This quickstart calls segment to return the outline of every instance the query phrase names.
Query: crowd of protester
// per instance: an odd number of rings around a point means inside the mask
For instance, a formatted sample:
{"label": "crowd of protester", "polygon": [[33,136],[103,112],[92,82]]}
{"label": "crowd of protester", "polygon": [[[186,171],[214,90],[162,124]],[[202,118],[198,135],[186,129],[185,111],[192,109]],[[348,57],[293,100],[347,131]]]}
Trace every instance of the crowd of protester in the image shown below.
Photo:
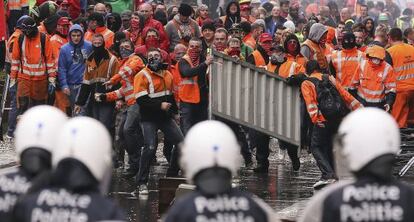
{"label": "crowd of protester", "polygon": [[[213,50],[264,69],[289,80],[289,84],[299,85],[302,93],[302,118],[301,147],[311,151],[322,174],[315,187],[337,181],[333,165],[332,140],[340,121],[321,112],[319,97],[314,79],[321,81],[329,74],[328,81],[332,82],[349,111],[364,106],[374,106],[390,112],[402,129],[414,124],[414,45],[414,23],[413,10],[409,8],[401,9],[391,0],[383,2],[328,1],[256,1],[244,0],[228,2],[217,19],[208,15],[215,10],[203,4],[193,6],[189,4],[167,5],[162,1],[137,2],[133,10],[124,10],[120,13],[114,12],[111,5],[99,2],[73,1],[39,1],[30,10],[26,1],[9,1],[7,19],[9,38],[6,45],[6,72],[10,77],[10,93],[12,110],[9,115],[7,137],[13,137],[17,118],[33,105],[52,104],[70,116],[86,115],[100,121],[112,135],[117,155],[114,159],[115,167],[124,165],[124,150],[129,154],[129,168],[124,171],[124,177],[135,177],[139,193],[146,194],[150,167],[153,162],[158,143],[157,130],[164,132],[164,155],[170,164],[166,176],[179,176],[178,156],[179,151],[178,145],[193,125],[208,118],[209,67],[214,61]],[[246,167],[252,167],[252,150],[256,149],[257,166],[253,170],[258,173],[267,173],[269,166],[269,136],[262,133],[217,117],[231,127],[241,145],[241,151]],[[279,139],[280,148],[286,150],[292,162],[292,170],[300,170],[298,147]]]}

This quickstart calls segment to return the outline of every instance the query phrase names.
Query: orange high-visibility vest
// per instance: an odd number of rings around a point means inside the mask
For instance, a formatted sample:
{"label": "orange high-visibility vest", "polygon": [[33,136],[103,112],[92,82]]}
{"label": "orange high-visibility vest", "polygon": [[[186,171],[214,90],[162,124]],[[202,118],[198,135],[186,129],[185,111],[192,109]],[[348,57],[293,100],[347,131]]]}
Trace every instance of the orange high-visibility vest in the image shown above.
{"label": "orange high-visibility vest", "polygon": [[[296,75],[300,73],[305,73],[305,71],[304,67],[295,62],[291,61],[287,61],[282,64],[281,65],[279,69],[277,74],[282,77],[285,78],[287,78],[291,76]],[[277,67],[277,65],[275,65],[270,62],[269,63],[267,66],[267,71],[274,73]]]}
{"label": "orange high-visibility vest", "polygon": [[[180,75],[182,78],[180,82],[179,88],[178,91],[180,101],[188,103],[193,103],[195,104],[200,102],[200,91],[198,83],[198,76],[188,77],[182,77],[182,75]],[[189,56],[187,54],[183,56],[183,59],[187,61],[192,68],[194,68],[194,67]]]}
{"label": "orange high-visibility vest", "polygon": [[332,54],[332,63],[335,69],[336,73],[336,80],[340,82],[343,87],[348,88],[351,86],[353,76],[359,64],[363,62],[365,59],[365,54],[357,49],[353,49],[349,50],[344,49],[339,51],[334,51]]}
{"label": "orange high-visibility vest", "polygon": [[267,64],[266,64],[265,60],[261,54],[258,50],[256,50],[252,52],[253,58],[254,56],[255,65],[258,67],[262,68],[266,68]]}
{"label": "orange high-visibility vest", "polygon": [[318,45],[320,44],[315,43],[312,41],[308,39],[302,44],[308,46],[311,51],[311,52],[313,59],[317,61],[321,69],[327,69],[328,67],[328,63],[327,59],[325,55],[325,50],[327,49],[323,49]]}
{"label": "orange high-visibility vest", "polygon": [[397,91],[407,91],[414,90],[414,47],[408,44],[402,43],[393,46],[387,49],[390,54],[392,58],[394,70],[396,74],[397,87]]}
{"label": "orange high-visibility vest", "polygon": [[385,99],[385,94],[392,92],[396,93],[396,87],[395,74],[392,67],[388,63],[384,62],[380,65],[376,67],[369,65],[367,60],[364,60],[359,66],[354,76],[352,83],[351,89],[357,89],[358,96],[370,103],[382,103]]}

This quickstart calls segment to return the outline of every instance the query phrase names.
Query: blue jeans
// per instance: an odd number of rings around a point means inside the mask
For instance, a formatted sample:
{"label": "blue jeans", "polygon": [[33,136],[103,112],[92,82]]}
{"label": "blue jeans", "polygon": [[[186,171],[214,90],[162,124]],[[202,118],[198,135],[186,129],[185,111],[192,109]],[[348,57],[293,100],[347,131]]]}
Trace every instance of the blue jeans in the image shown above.
{"label": "blue jeans", "polygon": [[171,155],[169,163],[169,167],[167,171],[167,176],[177,176],[179,170],[178,161],[178,152],[177,145],[183,140],[183,136],[181,130],[172,118],[167,120],[156,122],[142,121],[141,125],[144,138],[144,147],[141,155],[139,171],[137,176],[136,181],[138,185],[145,184],[148,182],[149,172],[150,166],[152,159],[156,152],[157,146],[157,136],[156,134],[159,128],[163,132],[166,139],[173,144],[175,148],[171,151]]}
{"label": "blue jeans", "polygon": [[17,86],[15,85],[9,89],[9,94],[10,104],[11,110],[9,111],[8,118],[8,126],[7,135],[11,137],[14,137],[14,132],[16,128],[17,109],[17,101],[16,94]]}
{"label": "blue jeans", "polygon": [[[70,85],[68,86],[70,91],[70,96],[68,97],[69,99],[70,105],[70,109],[71,109],[73,113],[73,111],[75,104],[76,101],[81,87],[81,84],[78,84],[74,85]],[[72,116],[85,116],[86,114],[86,109],[84,105],[81,109],[81,111],[77,114],[72,113]]]}
{"label": "blue jeans", "polygon": [[181,128],[184,135],[186,135],[190,128],[197,123],[208,119],[208,103],[204,103],[194,104],[182,102],[180,104]]}
{"label": "blue jeans", "polygon": [[123,128],[123,135],[125,139],[129,160],[130,170],[139,170],[139,163],[141,154],[141,150],[144,144],[144,140],[140,126],[140,116],[138,103],[128,107],[125,122]]}

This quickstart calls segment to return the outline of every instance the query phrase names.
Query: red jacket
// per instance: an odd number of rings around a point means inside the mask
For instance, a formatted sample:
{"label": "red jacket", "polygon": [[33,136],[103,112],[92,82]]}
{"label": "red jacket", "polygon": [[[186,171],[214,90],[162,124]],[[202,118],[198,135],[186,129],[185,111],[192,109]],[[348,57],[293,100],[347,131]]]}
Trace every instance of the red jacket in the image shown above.
{"label": "red jacket", "polygon": [[144,37],[146,33],[146,31],[145,30],[149,28],[153,28],[157,30],[159,34],[161,43],[160,46],[160,48],[166,51],[168,51],[169,47],[169,40],[166,33],[163,25],[158,21],[153,19],[154,18],[149,18],[146,22],[144,26],[144,30],[142,34]]}

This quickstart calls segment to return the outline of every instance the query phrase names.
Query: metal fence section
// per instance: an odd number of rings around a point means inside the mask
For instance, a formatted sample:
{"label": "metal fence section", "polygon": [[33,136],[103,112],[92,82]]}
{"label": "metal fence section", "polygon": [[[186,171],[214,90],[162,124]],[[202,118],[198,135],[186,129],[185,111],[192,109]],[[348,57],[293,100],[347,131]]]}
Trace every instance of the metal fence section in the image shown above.
{"label": "metal fence section", "polygon": [[213,116],[218,116],[237,123],[257,130],[295,145],[300,145],[300,109],[299,88],[287,85],[284,80],[269,72],[245,62],[239,61],[226,55],[220,53],[214,52],[215,62],[211,65],[210,80],[210,111]]}

